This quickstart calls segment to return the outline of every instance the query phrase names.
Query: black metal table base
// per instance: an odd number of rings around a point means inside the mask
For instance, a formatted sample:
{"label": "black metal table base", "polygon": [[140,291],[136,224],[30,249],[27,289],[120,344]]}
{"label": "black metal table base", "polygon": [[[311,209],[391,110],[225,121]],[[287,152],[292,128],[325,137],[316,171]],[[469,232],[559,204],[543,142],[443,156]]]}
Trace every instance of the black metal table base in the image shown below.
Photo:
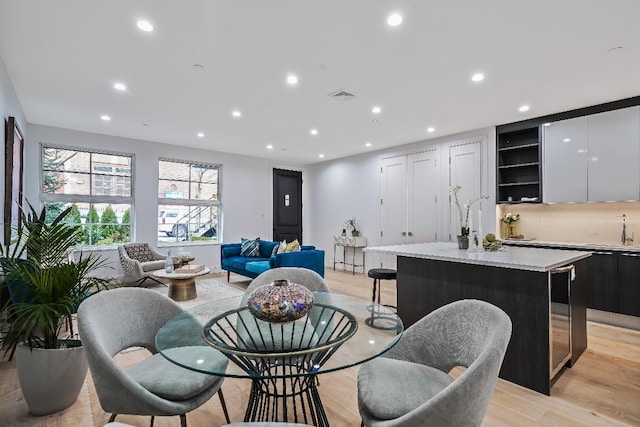
{"label": "black metal table base", "polygon": [[316,386],[316,376],[305,376],[301,377],[272,379],[254,379],[244,419],[245,422],[268,422],[279,421],[310,424],[317,426],[330,426]]}

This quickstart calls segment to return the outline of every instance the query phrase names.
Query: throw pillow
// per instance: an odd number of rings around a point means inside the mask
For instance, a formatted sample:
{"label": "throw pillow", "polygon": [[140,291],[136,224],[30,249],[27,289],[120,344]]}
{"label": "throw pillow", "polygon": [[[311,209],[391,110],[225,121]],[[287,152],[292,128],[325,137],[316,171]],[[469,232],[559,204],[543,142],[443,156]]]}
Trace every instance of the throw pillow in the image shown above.
{"label": "throw pillow", "polygon": [[295,240],[287,244],[285,251],[286,252],[296,252],[301,250],[300,245],[297,239],[295,239]]}
{"label": "throw pillow", "polygon": [[276,254],[280,252],[279,250],[281,243],[279,242],[276,244],[275,244],[271,253],[271,257],[275,256]]}
{"label": "throw pillow", "polygon": [[240,255],[244,257],[259,257],[259,238],[252,240],[241,238],[241,248]]}
{"label": "throw pillow", "polygon": [[284,253],[286,250],[287,244],[286,239],[281,242],[280,242],[278,246],[278,250],[277,253]]}

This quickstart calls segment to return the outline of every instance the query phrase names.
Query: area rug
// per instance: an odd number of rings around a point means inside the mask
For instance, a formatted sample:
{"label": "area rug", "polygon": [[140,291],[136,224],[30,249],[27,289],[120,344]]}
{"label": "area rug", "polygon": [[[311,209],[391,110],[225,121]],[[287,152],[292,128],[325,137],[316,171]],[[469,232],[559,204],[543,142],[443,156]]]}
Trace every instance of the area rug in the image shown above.
{"label": "area rug", "polygon": [[[233,296],[242,295],[244,292],[231,286],[225,282],[212,279],[202,279],[200,280],[196,280],[196,286],[197,298],[193,300],[178,302],[184,309],[188,309],[209,302],[219,299]],[[159,284],[157,285],[147,287],[164,295],[168,295],[168,286],[164,286]]]}

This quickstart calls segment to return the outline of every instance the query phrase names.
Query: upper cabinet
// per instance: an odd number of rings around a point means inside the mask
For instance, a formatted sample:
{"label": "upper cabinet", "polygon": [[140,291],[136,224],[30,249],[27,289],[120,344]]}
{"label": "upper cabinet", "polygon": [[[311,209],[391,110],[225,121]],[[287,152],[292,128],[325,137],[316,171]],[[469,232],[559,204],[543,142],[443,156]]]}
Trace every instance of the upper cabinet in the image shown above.
{"label": "upper cabinet", "polygon": [[522,202],[541,202],[540,155],[540,136],[539,126],[509,131],[497,131],[497,203]]}
{"label": "upper cabinet", "polygon": [[588,200],[587,189],[587,117],[579,117],[543,125],[543,169],[544,199],[545,203],[568,202],[580,202]]}
{"label": "upper cabinet", "polygon": [[555,202],[610,201],[640,200],[640,107],[636,106],[551,123],[547,126],[543,126],[543,162],[544,202]]}
{"label": "upper cabinet", "polygon": [[595,201],[611,201],[640,200],[640,107],[632,107],[588,116],[588,184],[588,200]]}

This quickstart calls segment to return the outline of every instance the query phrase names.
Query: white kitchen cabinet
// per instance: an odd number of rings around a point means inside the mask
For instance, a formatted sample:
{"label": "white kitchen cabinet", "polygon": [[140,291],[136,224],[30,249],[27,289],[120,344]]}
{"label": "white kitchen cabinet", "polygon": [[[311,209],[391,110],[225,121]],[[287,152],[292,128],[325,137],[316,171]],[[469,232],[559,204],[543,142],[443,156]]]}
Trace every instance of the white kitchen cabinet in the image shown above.
{"label": "white kitchen cabinet", "polygon": [[640,200],[640,106],[637,106],[555,122],[543,128],[543,200],[550,203],[558,202],[608,201]]}
{"label": "white kitchen cabinet", "polygon": [[547,203],[568,202],[583,202],[588,200],[587,187],[587,117],[579,117],[556,122],[543,127],[543,201]]}
{"label": "white kitchen cabinet", "polygon": [[600,113],[588,116],[588,200],[593,201],[611,201],[640,200],[640,106]]}

